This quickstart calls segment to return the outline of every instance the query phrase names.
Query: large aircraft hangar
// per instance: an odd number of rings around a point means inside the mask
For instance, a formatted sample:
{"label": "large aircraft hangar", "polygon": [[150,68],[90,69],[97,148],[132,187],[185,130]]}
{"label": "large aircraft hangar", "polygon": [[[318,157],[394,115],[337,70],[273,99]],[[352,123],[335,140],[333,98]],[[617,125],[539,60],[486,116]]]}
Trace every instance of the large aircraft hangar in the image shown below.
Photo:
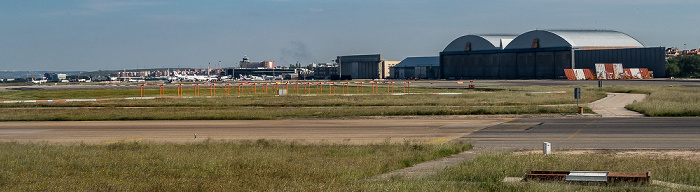
{"label": "large aircraft hangar", "polygon": [[665,62],[664,47],[647,47],[632,37],[621,32],[609,30],[535,30],[519,35],[500,34],[482,35],[468,35],[460,37],[451,42],[440,54],[440,64],[441,78],[448,79],[562,79],[566,78],[564,69],[595,69],[595,63],[621,63],[626,68],[648,68],[657,77],[665,77]]}

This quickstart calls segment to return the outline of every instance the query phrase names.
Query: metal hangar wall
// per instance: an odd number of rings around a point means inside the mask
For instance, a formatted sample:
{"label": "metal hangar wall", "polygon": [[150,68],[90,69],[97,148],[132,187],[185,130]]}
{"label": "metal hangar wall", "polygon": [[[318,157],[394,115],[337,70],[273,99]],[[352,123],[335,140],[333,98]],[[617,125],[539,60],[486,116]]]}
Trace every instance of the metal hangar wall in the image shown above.
{"label": "metal hangar wall", "polygon": [[620,32],[608,30],[535,30],[517,36],[505,35],[470,35],[459,37],[449,44],[440,54],[440,64],[441,78],[448,79],[560,79],[565,78],[564,69],[585,68],[594,68],[594,63],[622,63],[624,67],[635,68],[647,68],[653,71],[656,77],[665,77],[664,47],[645,48],[640,42],[628,35]]}

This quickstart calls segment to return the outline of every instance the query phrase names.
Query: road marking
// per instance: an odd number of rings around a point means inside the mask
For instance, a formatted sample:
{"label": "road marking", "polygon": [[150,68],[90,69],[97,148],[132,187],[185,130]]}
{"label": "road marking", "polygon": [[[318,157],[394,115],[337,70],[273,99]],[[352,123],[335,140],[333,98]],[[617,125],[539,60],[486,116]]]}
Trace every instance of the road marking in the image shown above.
{"label": "road marking", "polygon": [[591,122],[586,125],[587,126],[593,125],[592,124],[597,122],[599,120],[595,120]]}
{"label": "road marking", "polygon": [[582,131],[582,129],[579,129],[579,130],[568,137],[567,139],[571,139],[576,135]]}
{"label": "road marking", "polygon": [[133,139],[118,141],[109,142],[97,144],[98,145],[106,145],[118,143],[123,142],[139,141],[141,140],[150,139],[148,138],[135,138],[137,139]]}
{"label": "road marking", "polygon": [[441,139],[434,140],[426,143],[424,143],[429,145],[434,144],[441,143],[452,140],[452,138],[443,138]]}
{"label": "road marking", "polygon": [[660,141],[700,141],[700,138],[575,138],[571,139],[565,138],[460,138],[462,139],[473,140],[477,141],[481,140],[486,141],[505,140],[508,141],[530,141],[551,140],[555,140],[560,141],[564,140],[579,141],[600,141],[623,140],[637,140]]}

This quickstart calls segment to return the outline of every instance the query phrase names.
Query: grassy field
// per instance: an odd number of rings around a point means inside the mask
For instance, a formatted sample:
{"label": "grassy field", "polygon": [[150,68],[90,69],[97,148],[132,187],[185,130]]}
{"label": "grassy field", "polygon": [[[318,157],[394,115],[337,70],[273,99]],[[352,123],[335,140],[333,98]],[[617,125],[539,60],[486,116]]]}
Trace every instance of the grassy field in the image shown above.
{"label": "grassy field", "polygon": [[652,179],[695,186],[700,186],[700,169],[697,165],[699,160],[676,158],[653,158],[641,156],[621,157],[610,154],[560,155],[550,155],[546,156],[541,154],[515,155],[508,153],[488,153],[480,155],[471,162],[466,162],[458,166],[447,169],[430,180],[461,182],[469,183],[468,188],[481,190],[496,191],[631,191],[667,191],[671,189],[653,186],[633,184],[599,185],[560,184],[548,182],[534,182],[510,184],[500,182],[505,177],[524,177],[529,170],[591,171],[641,172],[652,172]]}
{"label": "grassy field", "polygon": [[[113,100],[94,102],[16,103],[18,104],[7,103],[0,105],[0,113],[7,114],[0,117],[1,121],[32,120],[153,120],[157,119],[170,120],[215,119],[223,120],[230,119],[274,119],[282,117],[332,117],[365,116],[424,115],[462,115],[485,114],[533,114],[550,113],[557,114],[578,112],[572,94],[560,93],[545,93],[552,91],[570,91],[574,88],[566,86],[562,87],[540,87],[480,89],[412,89],[412,92],[452,92],[461,94],[453,95],[419,94],[399,95],[377,94],[343,95],[302,95],[292,94],[285,96],[266,94],[235,96],[180,98],[165,98],[150,100]],[[55,98],[113,98],[136,94],[140,90],[118,89],[96,90],[33,90],[0,92],[1,97],[11,101],[21,98],[44,99]],[[604,97],[605,93],[597,91],[584,94],[581,103],[590,102]]]}
{"label": "grassy field", "polygon": [[[318,95],[295,94],[292,88],[288,96],[275,96],[271,87],[266,94],[260,86],[253,94],[249,87],[244,88],[244,93],[238,97],[235,86],[226,97],[224,88],[220,87],[216,90],[217,97],[208,98],[209,91],[202,85],[199,97],[190,97],[195,94],[193,88],[184,89],[185,98],[162,98],[150,100],[113,100],[94,102],[73,102],[0,104],[0,113],[7,114],[0,117],[0,121],[51,120],[181,120],[208,119],[226,120],[249,119],[274,119],[283,117],[300,118],[363,116],[434,115],[530,114],[572,114],[578,112],[572,94],[573,87],[581,87],[583,91],[582,98],[579,102],[583,104],[603,98],[607,92],[638,93],[649,95],[646,100],[626,106],[631,109],[649,116],[700,116],[700,88],[641,85],[633,86],[608,86],[601,88],[591,85],[576,86],[493,87],[481,89],[446,89],[412,88],[410,95],[389,95],[382,91],[378,94],[371,94],[371,87],[365,87],[363,94],[344,94],[327,95],[328,87],[324,87],[324,94]],[[0,100],[59,99],[113,98],[136,97],[140,96],[139,89],[110,88],[104,89],[40,90],[6,91],[0,93]],[[144,96],[160,97],[158,89],[148,89]],[[439,92],[459,93],[457,95],[446,95],[426,94]],[[165,96],[177,96],[171,87]],[[590,108],[584,108],[584,112],[591,113]],[[339,93],[342,88],[338,87],[334,90]],[[350,93],[354,91],[355,87],[349,87]],[[400,86],[396,92],[401,92]],[[387,87],[380,87],[381,91]],[[556,93],[563,91],[567,93]]]}
{"label": "grassy field", "polygon": [[184,144],[128,143],[118,143],[106,145],[69,144],[63,145],[39,144],[0,143],[0,191],[115,191],[258,191],[262,190],[285,191],[345,191],[356,190],[364,186],[360,180],[370,176],[409,166],[416,163],[450,155],[469,149],[469,144],[440,144],[430,145],[414,143],[381,143],[366,145],[326,144],[304,144],[263,140],[240,142],[208,142]]}
{"label": "grassy field", "polygon": [[499,182],[506,176],[523,177],[529,169],[554,170],[584,170],[652,172],[652,179],[696,186],[700,186],[700,169],[698,160],[675,158],[619,157],[604,154],[572,155],[554,155],[544,156],[540,154],[518,155],[507,153],[489,153],[480,155],[472,161],[447,169],[431,177],[415,180],[405,180],[399,177],[386,181],[364,179],[371,176],[470,149],[469,144],[445,143],[432,145],[413,143],[382,143],[366,145],[326,144],[305,144],[264,140],[237,142],[219,142],[211,141],[187,144],[129,143],[118,143],[106,145],[67,144],[62,145],[39,143],[22,144],[16,143],[0,143],[0,161],[0,191],[31,191],[42,190],[57,191],[74,190],[103,191],[109,190],[132,191],[304,191],[631,191],[668,191],[672,189],[651,185],[623,184],[589,184],[534,182],[509,184]]}

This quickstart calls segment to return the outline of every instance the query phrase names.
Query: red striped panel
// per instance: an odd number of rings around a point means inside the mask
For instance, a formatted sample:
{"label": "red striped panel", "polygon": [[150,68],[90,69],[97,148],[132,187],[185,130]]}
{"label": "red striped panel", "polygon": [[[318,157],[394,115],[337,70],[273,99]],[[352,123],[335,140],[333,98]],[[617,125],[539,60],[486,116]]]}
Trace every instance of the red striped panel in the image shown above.
{"label": "red striped panel", "polygon": [[566,76],[568,80],[576,80],[576,77],[573,69],[564,69]]}
{"label": "red striped panel", "polygon": [[592,71],[591,69],[583,69],[583,71],[587,80],[592,80],[596,79],[596,77]]}

